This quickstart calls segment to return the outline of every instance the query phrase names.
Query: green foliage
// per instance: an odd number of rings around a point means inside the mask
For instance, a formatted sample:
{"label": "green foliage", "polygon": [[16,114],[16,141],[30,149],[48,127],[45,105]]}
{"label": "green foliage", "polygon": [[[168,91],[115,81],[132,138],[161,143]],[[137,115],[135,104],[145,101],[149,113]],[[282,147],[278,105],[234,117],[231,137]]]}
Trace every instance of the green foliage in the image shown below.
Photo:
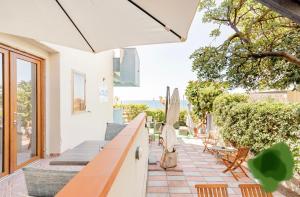
{"label": "green foliage", "polygon": [[212,23],[216,24],[218,28],[211,31],[210,35],[214,40],[221,35],[223,27],[229,28],[234,32],[220,46],[210,45],[202,47],[195,51],[191,56],[193,63],[192,69],[196,72],[199,80],[222,81],[227,81],[231,87],[243,87],[248,89],[267,88],[272,88],[283,89],[293,85],[296,89],[296,85],[300,83],[300,25],[284,17],[259,3],[255,0],[224,0],[220,3],[216,3],[215,0],[206,0],[200,2],[199,9],[204,12],[203,18],[203,22]]}
{"label": "green foliage", "polygon": [[185,110],[181,110],[179,116],[179,126],[186,126],[187,111]]}
{"label": "green foliage", "polygon": [[23,127],[27,127],[28,125],[32,120],[32,86],[30,82],[22,81],[18,84],[17,89],[17,98],[18,102],[17,103],[18,115],[21,119],[21,123]]}
{"label": "green foliage", "polygon": [[159,122],[164,122],[165,118],[165,115],[164,110],[158,109],[149,109],[145,111],[147,115],[148,116],[152,116],[154,121]]}
{"label": "green foliage", "polygon": [[227,93],[219,95],[214,101],[213,104],[213,110],[214,120],[216,124],[220,127],[222,127],[227,117],[227,116],[233,106],[234,107],[236,104],[244,102],[243,103],[247,102],[248,98],[248,96],[244,94],[232,94]]}
{"label": "green foliage", "polygon": [[118,104],[113,107],[115,108],[122,108],[124,110],[124,114],[127,115],[128,121],[130,121],[134,119],[137,115],[148,110],[148,106],[143,104]]}
{"label": "green foliage", "polygon": [[[118,104],[113,107],[115,108],[121,108],[124,110],[124,114],[127,115],[128,119],[128,121],[130,121],[136,117],[139,114],[143,112],[144,112],[148,115],[146,116],[152,116],[153,120],[157,122],[164,122],[165,120],[165,114],[164,110],[160,109],[148,109],[150,108],[146,105],[142,104]],[[185,126],[186,114],[187,114],[186,110],[181,110],[183,111],[180,111],[179,119],[179,123],[178,126]]]}
{"label": "green foliage", "polygon": [[195,81],[190,81],[186,89],[185,95],[186,95],[188,101],[192,104],[193,108],[193,111],[198,117],[199,118],[203,120],[206,119],[206,114],[212,112],[213,104],[214,99],[218,96],[223,93],[223,87],[227,85],[225,85],[221,83],[205,82]]}
{"label": "green foliage", "polygon": [[280,142],[284,142],[288,144],[293,154],[296,164],[296,171],[300,172],[300,137],[299,133],[300,129],[300,120],[299,116],[300,104],[288,104],[272,102],[242,103],[244,102],[233,105],[226,113],[226,118],[221,131],[224,140],[229,142],[236,146],[245,146],[250,147],[252,152],[256,154],[276,143]]}

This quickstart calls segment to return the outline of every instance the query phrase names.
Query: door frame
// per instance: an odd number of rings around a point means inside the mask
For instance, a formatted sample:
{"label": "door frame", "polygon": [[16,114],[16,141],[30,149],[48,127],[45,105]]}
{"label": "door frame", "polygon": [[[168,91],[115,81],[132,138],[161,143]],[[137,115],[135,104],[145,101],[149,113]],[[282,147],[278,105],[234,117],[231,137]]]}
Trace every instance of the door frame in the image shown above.
{"label": "door frame", "polygon": [[3,163],[3,168],[2,173],[0,170],[0,177],[7,175],[10,172],[9,167],[9,112],[10,108],[9,107],[9,51],[0,47],[0,51],[3,55],[3,65],[2,70],[3,96],[3,104],[2,102],[3,108],[3,141],[1,142],[3,147],[3,156],[2,156],[4,161],[2,161]]}
{"label": "door frame", "polygon": [[[0,173],[0,177],[8,174],[13,172],[22,167],[40,158],[44,158],[45,136],[45,72],[45,61],[44,59],[28,53],[8,46],[0,43],[0,52],[3,50],[7,52],[7,63],[5,66],[6,70],[3,71],[5,80],[5,93],[4,97],[5,109],[7,115],[4,120],[6,130],[5,133],[5,139],[4,143],[6,148],[5,155],[5,161],[6,169],[5,173],[1,174]],[[37,63],[36,78],[37,84],[36,88],[37,102],[36,106],[37,110],[36,112],[37,122],[37,155],[29,160],[17,166],[16,151],[16,135],[13,133],[14,129],[14,123],[13,125],[14,115],[12,109],[12,82],[12,68],[15,66],[17,58],[32,62]]]}

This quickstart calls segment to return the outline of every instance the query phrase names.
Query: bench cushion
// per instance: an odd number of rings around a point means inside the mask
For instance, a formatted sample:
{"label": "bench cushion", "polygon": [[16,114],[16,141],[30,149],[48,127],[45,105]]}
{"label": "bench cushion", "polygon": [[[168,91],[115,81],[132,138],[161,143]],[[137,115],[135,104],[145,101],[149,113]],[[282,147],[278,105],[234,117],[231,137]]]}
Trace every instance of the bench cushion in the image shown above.
{"label": "bench cushion", "polygon": [[30,167],[25,167],[27,168],[23,168],[23,170],[28,191],[28,195],[33,196],[42,197],[40,196],[46,197],[55,196],[55,194],[59,192],[78,172],[79,171],[67,171],[49,170]]}
{"label": "bench cushion", "polygon": [[127,126],[123,124],[111,123],[107,123],[107,125],[105,135],[105,140],[109,141],[113,139],[120,131],[126,127]]}

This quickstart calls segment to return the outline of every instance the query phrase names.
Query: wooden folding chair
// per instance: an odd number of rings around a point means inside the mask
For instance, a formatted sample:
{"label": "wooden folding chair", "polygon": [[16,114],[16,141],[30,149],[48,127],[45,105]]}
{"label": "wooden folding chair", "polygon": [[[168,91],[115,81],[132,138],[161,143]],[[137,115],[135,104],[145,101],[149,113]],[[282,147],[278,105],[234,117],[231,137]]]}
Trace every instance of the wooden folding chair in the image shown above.
{"label": "wooden folding chair", "polygon": [[273,197],[272,193],[268,192],[265,192],[262,187],[258,184],[240,184],[239,186],[241,190],[242,194],[242,197]]}
{"label": "wooden folding chair", "polygon": [[246,159],[248,155],[250,149],[248,148],[242,147],[244,148],[238,148],[237,154],[232,157],[233,156],[228,156],[228,155],[222,158],[223,163],[224,163],[227,168],[227,169],[222,172],[225,173],[229,171],[230,171],[233,176],[236,180],[238,180],[237,176],[232,172],[238,168],[240,168],[244,174],[248,177],[248,176],[246,172],[241,165]]}
{"label": "wooden folding chair", "polygon": [[211,153],[213,152],[209,151],[209,146],[216,146],[218,141],[218,139],[214,138],[212,134],[210,132],[206,137],[205,136],[203,140],[204,148],[203,152],[207,151]]}
{"label": "wooden folding chair", "polygon": [[199,184],[195,185],[196,190],[197,188],[198,197],[228,197],[228,189],[227,191],[228,185],[226,184]]}

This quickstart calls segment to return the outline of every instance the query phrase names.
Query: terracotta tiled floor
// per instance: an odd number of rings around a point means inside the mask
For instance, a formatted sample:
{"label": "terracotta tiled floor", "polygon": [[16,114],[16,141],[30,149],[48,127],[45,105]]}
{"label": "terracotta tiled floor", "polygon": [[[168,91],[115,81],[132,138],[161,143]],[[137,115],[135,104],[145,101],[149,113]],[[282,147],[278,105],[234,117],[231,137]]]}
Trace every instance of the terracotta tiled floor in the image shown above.
{"label": "terracotta tiled floor", "polygon": [[[202,184],[225,183],[229,185],[228,191],[230,196],[233,197],[242,196],[238,185],[242,183],[255,183],[252,179],[242,175],[243,174],[237,174],[241,177],[239,181],[235,180],[230,173],[224,173],[222,172],[225,168],[222,163],[218,163],[215,157],[208,153],[203,153],[203,146],[200,139],[190,139],[184,138],[180,140],[180,145],[177,146],[178,158],[178,167],[176,167],[176,171],[163,171],[156,165],[149,165],[147,188],[147,197],[197,197],[196,191],[194,187],[195,184]],[[153,142],[150,146],[151,154],[155,156],[157,160],[159,160],[162,152],[162,147],[157,145],[157,142]],[[276,192],[273,196],[283,196]]]}

